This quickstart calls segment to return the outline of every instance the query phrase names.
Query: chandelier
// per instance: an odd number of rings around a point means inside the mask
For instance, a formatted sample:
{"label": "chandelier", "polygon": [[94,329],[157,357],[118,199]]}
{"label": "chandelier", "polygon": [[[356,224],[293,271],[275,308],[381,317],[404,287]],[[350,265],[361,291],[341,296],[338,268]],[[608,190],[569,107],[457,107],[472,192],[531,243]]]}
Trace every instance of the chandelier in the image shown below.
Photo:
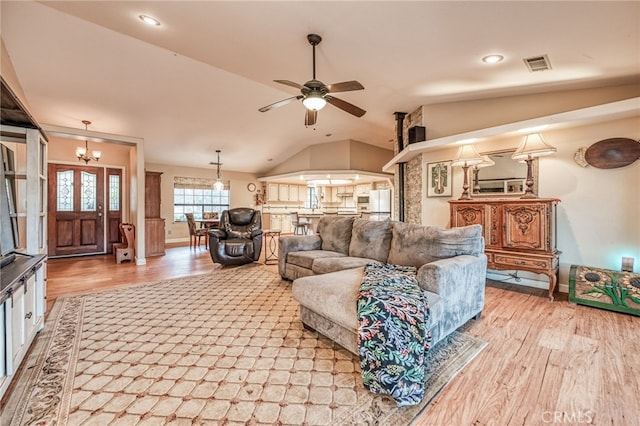
{"label": "chandelier", "polygon": [[220,150],[216,150],[217,156],[217,162],[210,162],[210,164],[218,166],[217,167],[217,177],[216,181],[213,186],[216,191],[221,191],[223,190],[225,185],[224,184],[220,179],[220,169],[222,164],[220,161]]}
{"label": "chandelier", "polygon": [[[101,156],[101,151],[92,151],[92,155],[88,155],[88,139],[85,139],[85,147],[76,147],[76,155],[78,159],[84,161],[86,165],[91,160],[98,162]],[[92,123],[86,119],[81,122],[85,125],[85,130],[88,130],[88,125]]]}

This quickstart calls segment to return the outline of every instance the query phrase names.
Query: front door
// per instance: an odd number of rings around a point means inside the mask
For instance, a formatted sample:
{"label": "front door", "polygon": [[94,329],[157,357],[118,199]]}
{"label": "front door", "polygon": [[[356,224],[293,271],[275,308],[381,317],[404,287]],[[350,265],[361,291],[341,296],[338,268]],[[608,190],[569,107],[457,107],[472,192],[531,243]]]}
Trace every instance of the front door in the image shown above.
{"label": "front door", "polygon": [[48,236],[48,256],[67,256],[71,255],[105,253],[104,230],[104,169],[95,167],[54,164],[49,165]]}

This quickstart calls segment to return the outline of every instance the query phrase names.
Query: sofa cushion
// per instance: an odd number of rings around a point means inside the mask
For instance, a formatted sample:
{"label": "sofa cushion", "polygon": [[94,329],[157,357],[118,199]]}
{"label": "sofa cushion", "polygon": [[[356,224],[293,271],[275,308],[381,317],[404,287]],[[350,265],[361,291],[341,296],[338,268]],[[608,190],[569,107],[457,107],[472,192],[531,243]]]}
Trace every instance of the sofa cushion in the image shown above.
{"label": "sofa cushion", "polygon": [[[296,279],[292,286],[293,298],[303,306],[320,315],[354,332],[354,340],[359,326],[357,315],[357,300],[363,276],[363,268],[356,268],[320,275],[315,275]],[[444,307],[439,295],[426,291],[425,293],[430,309],[430,317],[427,325],[431,328],[436,328],[438,323],[442,320],[444,313]],[[433,336],[436,342],[445,336]]]}
{"label": "sofa cushion", "polygon": [[296,279],[292,286],[293,298],[301,304],[318,314],[350,330],[357,330],[358,326],[356,306],[356,301],[363,275],[363,268],[357,268],[321,275],[317,275]]}
{"label": "sofa cushion", "polygon": [[311,269],[313,264],[316,259],[326,258],[345,257],[345,254],[340,253],[331,251],[319,250],[306,250],[308,251],[289,252],[287,255],[287,263],[306,268]]}
{"label": "sofa cushion", "polygon": [[322,258],[314,260],[312,269],[315,274],[325,274],[342,270],[362,267],[369,263],[381,263],[373,259],[343,256],[343,257]]}
{"label": "sofa cushion", "polygon": [[390,221],[372,221],[358,218],[353,221],[351,240],[349,247],[349,256],[368,258],[383,262],[387,261],[391,243],[392,234]]}
{"label": "sofa cushion", "polygon": [[351,238],[353,221],[353,217],[327,216],[323,216],[319,221],[317,228],[317,232],[320,236],[322,240],[322,249],[325,250],[334,251],[348,255],[349,251],[349,246]]}
{"label": "sofa cushion", "polygon": [[451,257],[459,255],[478,255],[484,251],[484,244],[481,225],[473,225],[448,229],[432,226],[417,225],[400,222],[393,222],[392,227],[392,237],[388,260],[388,263],[418,267],[422,265],[438,259]]}

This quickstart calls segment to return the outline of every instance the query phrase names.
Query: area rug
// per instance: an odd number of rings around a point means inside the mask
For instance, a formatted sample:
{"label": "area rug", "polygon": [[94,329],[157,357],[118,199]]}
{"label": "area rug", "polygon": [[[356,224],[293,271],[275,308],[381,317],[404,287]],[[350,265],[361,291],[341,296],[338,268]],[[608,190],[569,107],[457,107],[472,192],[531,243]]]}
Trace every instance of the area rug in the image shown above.
{"label": "area rug", "polygon": [[309,425],[372,424],[409,424],[454,376],[484,347],[485,343],[462,333],[455,333],[429,351],[428,393],[421,405],[398,408],[390,397],[373,395],[362,387],[357,357],[317,333],[304,330],[298,316],[298,304],[292,299],[291,284],[261,266],[228,270],[57,300],[2,413],[1,424],[77,425],[211,424],[305,424]]}

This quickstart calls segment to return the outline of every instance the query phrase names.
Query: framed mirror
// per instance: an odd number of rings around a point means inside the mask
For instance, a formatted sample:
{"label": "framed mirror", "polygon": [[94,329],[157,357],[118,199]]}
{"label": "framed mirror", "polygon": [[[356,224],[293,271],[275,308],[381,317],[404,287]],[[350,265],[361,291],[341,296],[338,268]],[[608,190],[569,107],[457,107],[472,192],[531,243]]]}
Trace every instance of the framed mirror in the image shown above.
{"label": "framed mirror", "polygon": [[[487,155],[496,165],[478,168],[476,167],[470,167],[470,179],[472,183],[473,195],[477,197],[494,196],[521,196],[524,192],[526,188],[527,168],[526,163],[515,160],[511,157],[516,148],[504,150],[480,153],[483,155]],[[537,196],[538,172],[538,159],[534,158],[532,165],[533,177],[534,184],[533,191]]]}

